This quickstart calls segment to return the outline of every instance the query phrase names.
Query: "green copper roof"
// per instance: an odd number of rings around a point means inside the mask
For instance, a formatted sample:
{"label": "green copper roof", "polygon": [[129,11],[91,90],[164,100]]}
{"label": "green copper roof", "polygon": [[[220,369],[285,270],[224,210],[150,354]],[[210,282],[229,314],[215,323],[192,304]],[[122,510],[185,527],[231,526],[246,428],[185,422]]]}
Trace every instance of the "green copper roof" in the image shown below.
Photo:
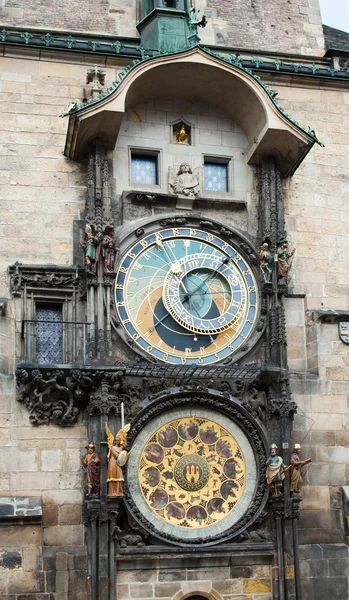
{"label": "green copper roof", "polygon": [[[201,49],[205,53],[233,66],[244,72],[249,74],[265,91],[277,109],[283,116],[300,130],[305,133],[321,146],[324,145],[318,138],[314,130],[309,127],[303,127],[284,110],[276,98],[277,93],[269,88],[269,86],[262,81],[260,77],[253,72],[251,68],[242,65],[247,61],[244,61],[238,54],[222,55],[208,48],[197,45],[196,47]],[[151,56],[145,53],[143,53],[140,59],[133,60],[131,64],[126,66],[119,72],[116,80],[107,88],[106,92],[100,94],[98,98],[91,98],[85,102],[73,101],[67,110],[62,112],[61,116],[65,116],[77,114],[92,105],[97,104],[107,97],[113,94],[128,74],[140,64],[153,59],[159,56],[175,56],[192,49],[194,46],[183,49],[182,48],[175,52],[157,51],[153,51]],[[273,62],[277,71],[283,63],[278,59]],[[250,61],[255,64],[261,60],[256,57]]]}

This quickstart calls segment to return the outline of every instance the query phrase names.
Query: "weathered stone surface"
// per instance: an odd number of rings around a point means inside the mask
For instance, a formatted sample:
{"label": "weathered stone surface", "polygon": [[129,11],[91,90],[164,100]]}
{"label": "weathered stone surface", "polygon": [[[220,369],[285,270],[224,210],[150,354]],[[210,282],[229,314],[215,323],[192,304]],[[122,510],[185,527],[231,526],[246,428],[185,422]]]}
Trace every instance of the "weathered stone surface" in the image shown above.
{"label": "weathered stone surface", "polygon": [[152,585],[148,584],[131,584],[130,587],[130,597],[133,598],[152,598],[154,594],[153,587]]}
{"label": "weathered stone surface", "polygon": [[229,579],[225,581],[215,581],[214,587],[220,594],[227,595],[237,594],[246,591],[243,586],[243,579]]}
{"label": "weathered stone surface", "polygon": [[42,530],[40,526],[36,526],[31,525],[25,526],[6,526],[1,526],[1,540],[2,546],[11,546],[9,547],[18,546],[30,546],[34,545],[37,546],[41,545],[42,541]]}
{"label": "weathered stone surface", "polygon": [[243,583],[243,591],[249,593],[266,593],[271,591],[271,585],[270,580],[256,579],[248,579],[250,580],[245,580]]}
{"label": "weathered stone surface", "polygon": [[142,570],[136,570],[132,571],[128,570],[126,571],[120,570],[118,574],[118,583],[122,584],[123,583],[151,582],[157,581],[157,571],[150,569],[146,569]]}
{"label": "weathered stone surface", "polygon": [[83,532],[83,527],[80,525],[73,525],[67,526],[62,525],[60,526],[56,526],[48,527],[44,529],[44,543],[48,545],[57,546],[69,546],[82,545],[84,541]]}
{"label": "weathered stone surface", "polygon": [[19,569],[22,565],[22,553],[20,548],[7,548],[0,550],[0,569],[9,570]]}
{"label": "weathered stone surface", "polygon": [[33,571],[40,570],[40,552],[39,548],[28,547],[24,547],[22,551],[23,559],[23,567],[24,571]]}
{"label": "weathered stone surface", "polygon": [[63,505],[58,508],[58,525],[73,525],[81,523],[81,505]]}

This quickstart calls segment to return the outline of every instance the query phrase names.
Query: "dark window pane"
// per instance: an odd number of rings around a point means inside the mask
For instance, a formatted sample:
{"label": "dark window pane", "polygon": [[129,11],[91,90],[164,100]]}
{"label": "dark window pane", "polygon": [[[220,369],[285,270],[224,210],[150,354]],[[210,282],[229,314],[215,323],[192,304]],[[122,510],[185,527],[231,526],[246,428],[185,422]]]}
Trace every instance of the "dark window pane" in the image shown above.
{"label": "dark window pane", "polygon": [[204,162],[204,187],[205,191],[228,192],[228,164],[223,164],[208,162]]}
{"label": "dark window pane", "polygon": [[157,185],[157,156],[145,156],[135,155],[131,157],[131,183],[138,184],[148,184]]}
{"label": "dark window pane", "polygon": [[62,312],[62,306],[37,305],[36,312],[36,362],[40,364],[61,364],[63,361],[63,335]]}

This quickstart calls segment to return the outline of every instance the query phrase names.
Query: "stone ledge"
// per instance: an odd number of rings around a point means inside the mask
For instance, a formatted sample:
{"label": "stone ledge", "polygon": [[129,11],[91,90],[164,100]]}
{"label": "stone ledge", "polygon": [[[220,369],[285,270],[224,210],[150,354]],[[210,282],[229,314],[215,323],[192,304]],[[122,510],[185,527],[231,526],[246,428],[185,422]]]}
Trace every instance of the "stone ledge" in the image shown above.
{"label": "stone ledge", "polygon": [[41,521],[42,517],[42,502],[41,497],[18,497],[13,496],[9,497],[0,497],[0,523],[25,522]]}

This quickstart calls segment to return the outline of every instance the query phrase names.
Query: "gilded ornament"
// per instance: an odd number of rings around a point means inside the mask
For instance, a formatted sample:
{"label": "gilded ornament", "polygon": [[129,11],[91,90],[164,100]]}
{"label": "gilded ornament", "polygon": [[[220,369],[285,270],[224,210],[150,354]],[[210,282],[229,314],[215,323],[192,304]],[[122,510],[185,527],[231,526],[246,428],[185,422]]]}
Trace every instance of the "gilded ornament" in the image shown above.
{"label": "gilded ornament", "polygon": [[107,472],[108,496],[119,497],[123,497],[123,488],[124,478],[122,468],[126,463],[128,458],[129,453],[126,451],[127,441],[127,434],[130,429],[130,423],[121,428],[115,437],[114,437],[106,422],[105,426],[108,442],[108,467]]}
{"label": "gilded ornament", "polygon": [[246,463],[241,449],[231,434],[215,422],[205,418],[191,417],[174,420],[163,425],[147,440],[140,457],[138,478],[144,499],[153,512],[166,522],[180,527],[192,529],[206,527],[222,520],[235,509],[243,492],[246,475]]}
{"label": "gilded ornament", "polygon": [[180,144],[184,144],[188,138],[188,133],[186,132],[184,124],[180,127],[182,128],[177,132],[176,137],[177,143]]}

